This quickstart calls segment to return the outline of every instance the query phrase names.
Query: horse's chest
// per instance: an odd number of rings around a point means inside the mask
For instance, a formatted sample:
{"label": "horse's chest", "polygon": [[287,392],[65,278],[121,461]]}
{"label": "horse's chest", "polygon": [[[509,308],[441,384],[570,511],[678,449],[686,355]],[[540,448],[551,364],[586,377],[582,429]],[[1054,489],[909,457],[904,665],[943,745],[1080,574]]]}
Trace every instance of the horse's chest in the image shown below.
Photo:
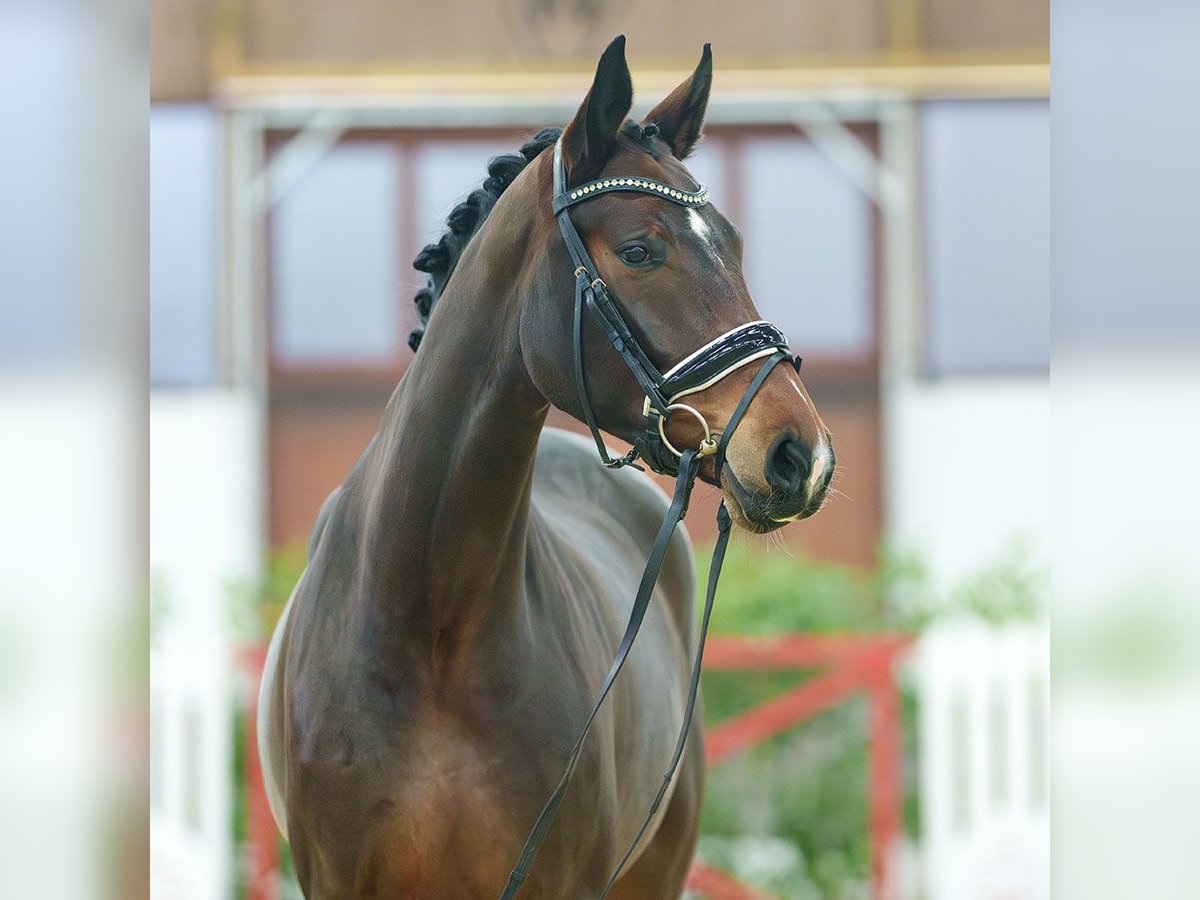
{"label": "horse's chest", "polygon": [[[320,880],[337,886],[329,892],[338,896],[435,897],[492,897],[498,895],[539,806],[553,786],[551,771],[531,761],[529,734],[501,728],[484,735],[460,719],[434,713],[413,718],[383,744],[362,748],[345,780],[329,769],[308,783],[323,782],[329,799],[338,795],[336,823],[327,814],[333,804],[321,803],[326,812],[311,837]],[[341,852],[328,853],[331,841]]]}
{"label": "horse's chest", "polygon": [[[509,803],[491,779],[486,751],[451,728],[440,725],[427,725],[412,737],[412,742],[399,759],[397,768],[383,782],[391,800],[372,844],[375,856],[386,875],[384,880],[390,888],[410,886],[415,896],[471,895],[473,888],[484,897],[494,893],[512,859]],[[444,893],[452,885],[441,883],[452,874],[454,892]]]}

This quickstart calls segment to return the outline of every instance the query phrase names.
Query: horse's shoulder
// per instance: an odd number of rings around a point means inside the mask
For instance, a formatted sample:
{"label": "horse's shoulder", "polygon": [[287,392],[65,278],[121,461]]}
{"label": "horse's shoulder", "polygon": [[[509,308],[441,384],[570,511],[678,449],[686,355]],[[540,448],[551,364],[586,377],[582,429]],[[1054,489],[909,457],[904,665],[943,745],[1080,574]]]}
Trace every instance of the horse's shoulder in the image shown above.
{"label": "horse's shoulder", "polygon": [[335,508],[344,489],[340,484],[328,495],[319,510],[308,544],[308,558],[311,559],[315,556],[327,523]]}
{"label": "horse's shoulder", "polygon": [[[607,520],[608,527],[624,532],[647,554],[670,507],[669,497],[652,478],[632,468],[608,469],[600,463],[594,443],[588,438],[556,428],[545,428],[542,434],[535,464],[534,503],[541,508],[554,507],[558,513],[557,521],[570,521],[585,529],[600,519]],[[691,541],[684,524],[680,523],[674,535],[661,583],[674,583],[682,596],[690,597],[694,565]]]}
{"label": "horse's shoulder", "polygon": [[[594,442],[580,435],[557,428],[545,428],[542,433],[538,448],[535,472],[535,487],[563,493],[580,500],[585,499],[623,501],[623,505],[632,504],[662,519],[669,505],[669,498],[653,480],[630,468],[608,469],[600,463]],[[613,506],[612,512],[622,514],[621,506]]]}

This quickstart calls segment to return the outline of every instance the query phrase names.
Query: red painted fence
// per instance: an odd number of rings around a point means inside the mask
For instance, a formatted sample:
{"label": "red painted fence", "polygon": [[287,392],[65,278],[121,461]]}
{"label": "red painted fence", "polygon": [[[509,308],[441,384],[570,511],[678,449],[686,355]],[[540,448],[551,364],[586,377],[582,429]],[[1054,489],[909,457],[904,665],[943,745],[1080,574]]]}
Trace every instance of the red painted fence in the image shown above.
{"label": "red painted fence", "polygon": [[258,755],[257,736],[257,713],[259,688],[267,652],[267,647],[246,647],[239,655],[239,661],[247,676],[246,683],[247,691],[244,704],[246,719],[244,752],[247,805],[247,844],[245,860],[245,900],[277,900],[280,896],[280,870],[279,835],[269,805]]}
{"label": "red painted fence", "polygon": [[[894,868],[902,827],[902,753],[899,696],[894,676],[895,664],[911,643],[911,637],[901,635],[839,636],[793,634],[759,638],[726,636],[710,638],[705,656],[705,670],[762,671],[817,669],[821,671],[804,683],[708,729],[706,751],[710,768],[856,695],[865,694],[869,706],[868,745],[868,783],[872,894],[873,900],[894,900],[897,892]],[[246,893],[248,900],[277,900],[279,893],[279,845],[258,762],[256,716],[258,686],[265,657],[265,648],[250,648],[239,657],[248,678],[246,745],[245,749],[248,804],[248,843]],[[688,875],[688,888],[712,900],[763,900],[770,896],[697,859]]]}
{"label": "red painted fence", "polygon": [[[821,669],[820,673],[780,695],[708,729],[706,743],[708,766],[713,766],[811,718],[854,695],[865,693],[869,704],[868,749],[868,785],[872,891],[873,900],[892,900],[896,895],[894,863],[902,828],[903,774],[899,696],[894,677],[894,664],[912,641],[907,635],[843,636],[783,635],[761,638],[723,636],[710,638],[705,656],[705,670],[767,671]],[[756,900],[770,896],[743,884],[697,860],[689,874],[688,887],[714,900]]]}

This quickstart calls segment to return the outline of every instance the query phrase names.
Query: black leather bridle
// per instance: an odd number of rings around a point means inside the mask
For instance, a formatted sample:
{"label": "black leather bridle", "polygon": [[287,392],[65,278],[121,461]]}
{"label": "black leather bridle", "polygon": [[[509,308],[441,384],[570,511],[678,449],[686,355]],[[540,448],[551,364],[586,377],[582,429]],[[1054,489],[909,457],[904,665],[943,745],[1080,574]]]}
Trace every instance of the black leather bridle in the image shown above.
{"label": "black leather bridle", "polygon": [[[700,421],[706,435],[698,450],[702,458],[717,452],[718,444],[702,415],[692,407],[678,401],[713,385],[741,367],[761,358],[778,361],[790,358],[789,343],[775,325],[760,320],[736,327],[692,353],[663,374],[651,361],[630,330],[605,281],[601,277],[571,219],[569,208],[598,196],[614,192],[650,194],[687,208],[700,208],[709,202],[709,191],[701,185],[695,192],[641,177],[618,177],[595,180],[568,190],[561,140],[555,143],[553,162],[554,194],[551,206],[574,267],[575,293],[573,324],[574,372],[579,402],[602,460],[609,468],[632,464],[639,455],[656,473],[676,475],[682,453],[671,445],[665,434],[665,423],[671,412],[684,410]],[[635,440],[633,449],[625,457],[611,458],[598,429],[588,392],[583,363],[583,308],[585,304],[604,328],[608,338],[631,371],[645,395],[643,413],[647,420],[643,435]]]}
{"label": "black leather bridle", "polygon": [[[585,739],[626,660],[641,625],[673,534],[685,514],[702,458],[715,455],[715,479],[719,485],[729,441],[763,382],[777,364],[787,359],[800,371],[800,357],[792,358],[786,338],[776,326],[762,320],[744,324],[714,339],[662,374],[639,345],[590,256],[569,215],[570,207],[595,197],[614,192],[650,194],[691,209],[707,205],[710,193],[702,186],[695,192],[641,177],[604,178],[569,188],[560,139],[554,146],[552,208],[575,269],[575,295],[573,317],[574,376],[580,404],[603,464],[613,469],[634,464],[639,456],[656,472],[677,477],[673,499],[651,549],[624,634],[596,700],[569,757],[563,776],[536,820],[500,898],[510,900],[517,895],[550,828],[578,762]],[[587,305],[644,391],[645,431],[626,456],[611,458],[599,431],[588,393],[583,362],[583,307]],[[717,511],[718,537],[715,545],[683,722],[670,763],[641,827],[600,895],[606,895],[635,851],[669,789],[686,744],[698,692],[704,647],[717,585],[732,523],[723,500]],[[713,432],[700,412],[679,400],[712,386],[735,371],[759,359],[763,360],[722,432]],[[671,412],[686,411],[700,422],[705,435],[697,448],[676,449],[666,437],[665,424]]]}

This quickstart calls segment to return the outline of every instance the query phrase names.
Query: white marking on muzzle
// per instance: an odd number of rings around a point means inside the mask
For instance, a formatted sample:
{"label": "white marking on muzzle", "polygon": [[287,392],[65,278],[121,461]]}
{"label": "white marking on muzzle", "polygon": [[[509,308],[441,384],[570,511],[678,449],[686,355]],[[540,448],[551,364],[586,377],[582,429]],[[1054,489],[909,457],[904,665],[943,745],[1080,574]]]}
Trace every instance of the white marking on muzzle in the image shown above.
{"label": "white marking on muzzle", "polygon": [[[820,480],[823,476],[827,467],[831,464],[832,456],[829,446],[823,438],[813,449],[811,471],[806,483],[806,493],[808,498],[812,497]],[[816,411],[811,400],[801,388],[797,380],[789,376],[789,381],[795,391],[811,414],[815,417]]]}
{"label": "white marking on muzzle", "polygon": [[811,471],[806,483],[806,493],[809,499],[813,496],[830,460],[829,448],[822,440],[814,450]]}
{"label": "white marking on muzzle", "polygon": [[[805,508],[811,501],[817,491],[825,472],[831,461],[831,454],[828,446],[823,440],[813,449],[812,464],[810,474],[805,483]],[[778,523],[788,523],[796,521],[804,514],[804,509],[797,513],[787,517],[776,517],[772,519]]]}

